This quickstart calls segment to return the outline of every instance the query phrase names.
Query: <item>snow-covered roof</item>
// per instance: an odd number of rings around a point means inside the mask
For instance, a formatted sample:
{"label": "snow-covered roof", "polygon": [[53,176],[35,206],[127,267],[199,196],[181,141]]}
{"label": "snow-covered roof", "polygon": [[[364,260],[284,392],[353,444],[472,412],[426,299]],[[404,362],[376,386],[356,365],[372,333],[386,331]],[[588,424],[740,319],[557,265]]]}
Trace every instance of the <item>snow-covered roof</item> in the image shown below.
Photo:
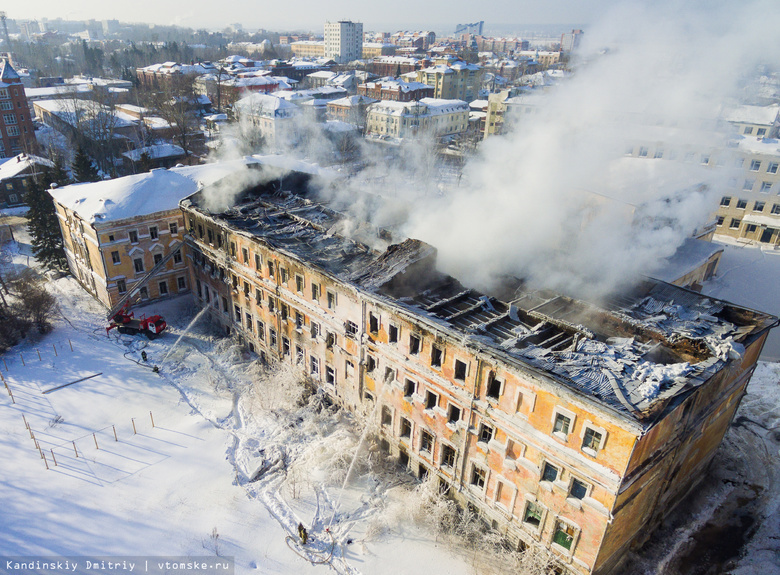
{"label": "snow-covered roof", "polygon": [[725,117],[727,121],[735,123],[755,124],[771,126],[777,121],[780,110],[780,106],[776,104],[768,106],[760,106],[744,105],[726,113]]}
{"label": "snow-covered roof", "polygon": [[707,262],[716,254],[724,251],[724,246],[703,240],[692,238],[686,238],[682,245],[680,245],[672,256],[666,259],[660,268],[652,274],[655,278],[672,283],[699,268]]}
{"label": "snow-covered roof", "polygon": [[145,152],[150,159],[157,159],[171,157],[184,156],[185,152],[184,149],[177,145],[167,144],[162,144],[152,145],[129,151],[121,155],[133,161],[139,161]]}
{"label": "snow-covered roof", "polygon": [[730,141],[733,146],[735,143],[738,150],[750,154],[761,154],[775,156],[780,156],[780,140],[773,138],[756,138],[752,137],[738,136]]}
{"label": "snow-covered roof", "polygon": [[9,159],[0,164],[0,181],[14,177],[22,173],[31,166],[44,166],[53,167],[54,164],[49,159],[23,153]]}
{"label": "snow-covered roof", "polygon": [[241,99],[234,104],[234,108],[241,114],[247,114],[270,117],[288,117],[295,113],[296,105],[279,96],[279,92],[272,94],[265,94],[255,92]]}
{"label": "snow-covered roof", "polygon": [[391,78],[368,82],[365,84],[368,89],[376,89],[381,86],[382,89],[395,90],[406,93],[423,89],[433,89],[433,87],[427,84],[415,81],[408,82],[401,80],[396,80]]}
{"label": "snow-covered roof", "polygon": [[379,101],[379,100],[365,96],[355,95],[350,96],[329,101],[327,105],[351,107],[363,104],[368,105]]}
{"label": "snow-covered roof", "polygon": [[334,78],[338,75],[336,72],[326,71],[318,71],[307,75],[307,77],[318,79],[330,80]]}
{"label": "snow-covered roof", "polygon": [[75,84],[73,85],[64,85],[41,88],[25,88],[25,95],[29,100],[40,99],[45,99],[55,97],[59,95],[69,95],[77,93],[84,93],[91,92],[92,88],[88,85],[84,84]]}
{"label": "snow-covered roof", "polygon": [[442,114],[462,111],[469,112],[469,106],[464,100],[454,99],[421,98],[420,102],[428,107],[432,114]]}
{"label": "snow-covered roof", "polygon": [[201,184],[209,185],[226,176],[244,169],[251,160],[242,159],[234,161],[167,169],[158,168],[146,173],[133,175],[94,183],[82,183],[49,190],[50,195],[59,203],[75,212],[83,219],[97,226],[139,216],[144,216],[176,209],[180,200],[196,192]]}

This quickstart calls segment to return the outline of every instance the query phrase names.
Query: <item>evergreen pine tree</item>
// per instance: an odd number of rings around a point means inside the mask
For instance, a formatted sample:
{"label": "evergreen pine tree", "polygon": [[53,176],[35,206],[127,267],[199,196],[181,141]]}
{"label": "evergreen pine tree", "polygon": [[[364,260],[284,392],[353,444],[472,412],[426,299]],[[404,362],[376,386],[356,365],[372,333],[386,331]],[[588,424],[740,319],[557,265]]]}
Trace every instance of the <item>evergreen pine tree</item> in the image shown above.
{"label": "evergreen pine tree", "polygon": [[33,254],[41,265],[52,270],[67,270],[67,264],[61,232],[53,201],[47,190],[50,184],[67,185],[69,181],[61,160],[57,157],[52,168],[45,168],[42,175],[33,181],[24,198],[25,202],[29,207],[27,215]]}
{"label": "evergreen pine tree", "polygon": [[100,181],[100,177],[89,156],[84,150],[82,146],[79,146],[72,165],[72,169],[76,182],[93,182]]}
{"label": "evergreen pine tree", "polygon": [[138,164],[138,172],[143,173],[147,172],[153,169],[154,165],[151,158],[147,152],[143,152],[140,156]]}

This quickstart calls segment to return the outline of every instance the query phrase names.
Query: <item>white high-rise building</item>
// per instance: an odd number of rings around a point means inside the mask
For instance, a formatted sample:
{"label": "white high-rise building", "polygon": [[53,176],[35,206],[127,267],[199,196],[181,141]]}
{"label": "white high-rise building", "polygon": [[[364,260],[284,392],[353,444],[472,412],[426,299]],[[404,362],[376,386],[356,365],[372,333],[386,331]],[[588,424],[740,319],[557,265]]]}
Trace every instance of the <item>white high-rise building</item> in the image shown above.
{"label": "white high-rise building", "polygon": [[339,21],[337,22],[326,22],[324,28],[324,40],[325,44],[324,57],[332,59],[339,64],[343,64],[362,58],[363,30],[363,24],[350,21]]}

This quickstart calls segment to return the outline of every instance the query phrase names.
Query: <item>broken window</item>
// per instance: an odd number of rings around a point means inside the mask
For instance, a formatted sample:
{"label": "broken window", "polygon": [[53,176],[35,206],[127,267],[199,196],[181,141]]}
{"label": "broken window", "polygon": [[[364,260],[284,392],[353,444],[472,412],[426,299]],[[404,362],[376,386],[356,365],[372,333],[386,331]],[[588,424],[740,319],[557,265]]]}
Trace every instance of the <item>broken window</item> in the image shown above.
{"label": "broken window", "polygon": [[245,297],[249,297],[250,290],[250,286],[248,282],[245,279],[243,282],[243,289]]}
{"label": "broken window", "polygon": [[282,349],[283,355],[288,356],[290,355],[291,349],[290,341],[286,336],[282,336]]}
{"label": "broken window", "polygon": [[280,268],[280,280],[282,284],[287,284],[289,279],[288,272],[289,271],[285,268]]}
{"label": "broken window", "polygon": [[312,282],[311,287],[311,292],[312,300],[317,301],[318,301],[320,294],[319,288],[318,284]]}
{"label": "broken window", "polygon": [[425,409],[432,409],[437,406],[438,400],[438,395],[428,390],[425,397]]}
{"label": "broken window", "polygon": [[328,309],[333,310],[335,310],[337,303],[337,298],[335,293],[331,291],[327,291],[327,305]]}
{"label": "broken window", "polygon": [[544,509],[539,504],[533,501],[527,501],[526,507],[523,518],[524,522],[538,528],[541,523]]}
{"label": "broken window", "polygon": [[448,409],[448,422],[453,423],[457,423],[460,419],[461,413],[461,409],[453,404],[449,404]]}
{"label": "broken window", "polygon": [[275,271],[274,262],[270,260],[267,264],[268,274],[270,278],[274,278],[275,276]]}
{"label": "broken window", "polygon": [[332,366],[326,365],[325,371],[326,373],[326,383],[333,385],[335,385],[336,381],[335,371]]}
{"label": "broken window", "polygon": [[392,426],[392,412],[388,406],[382,406],[381,423],[382,425],[388,427]]}
{"label": "broken window", "polygon": [[467,364],[461,361],[456,359],[455,362],[455,374],[454,376],[456,380],[465,381],[467,374]]}
{"label": "broken window", "polygon": [[488,443],[492,440],[494,431],[492,427],[484,423],[481,423],[479,431],[479,437],[478,441],[481,442]]}
{"label": "broken window", "polygon": [[313,356],[311,356],[310,361],[310,373],[316,378],[320,377],[319,376],[319,359]]}
{"label": "broken window", "polygon": [[410,438],[412,431],[412,424],[410,420],[402,417],[401,420],[400,433],[400,437],[405,438]]}
{"label": "broken window", "polygon": [[421,338],[415,335],[410,335],[409,344],[409,353],[413,355],[418,354],[420,350]]}
{"label": "broken window", "polygon": [[498,400],[500,396],[502,389],[502,382],[494,377],[493,371],[489,374],[486,395],[488,398]]}
{"label": "broken window", "polygon": [[432,345],[431,350],[431,367],[441,367],[443,354],[441,348],[437,347],[436,345]]}
{"label": "broken window", "polygon": [[245,315],[245,323],[247,328],[251,331],[252,331],[253,327],[252,317],[250,313],[246,312]]}
{"label": "broken window", "polygon": [[275,298],[269,296],[268,301],[268,306],[269,312],[273,313],[275,311],[276,303]]}
{"label": "broken window", "polygon": [[569,494],[572,497],[576,499],[583,499],[587,494],[587,485],[583,482],[578,479],[574,478],[570,487]]}
{"label": "broken window", "polygon": [[299,311],[295,311],[295,319],[296,329],[300,330],[303,328],[304,324],[304,316]]}
{"label": "broken window", "polygon": [[230,241],[230,253],[231,257],[235,258],[236,256],[236,246],[235,242]]}
{"label": "broken window", "polygon": [[399,464],[405,468],[408,466],[409,462],[409,456],[407,452],[403,449],[399,449]]}
{"label": "broken window", "polygon": [[[210,245],[213,245],[214,241],[213,242],[214,237],[213,230],[209,228],[207,228],[206,232],[207,236],[207,240]],[[198,227],[201,239],[203,236],[202,229],[200,225]]]}
{"label": "broken window", "polygon": [[560,520],[557,520],[553,537],[553,542],[559,545],[567,550],[571,549],[572,544],[575,533],[574,527]]}
{"label": "broken window", "polygon": [[398,328],[395,326],[391,324],[389,327],[388,337],[389,343],[396,343],[398,340]]}
{"label": "broken window", "polygon": [[258,272],[262,272],[262,262],[261,257],[258,253],[254,255],[255,261],[255,267]]}
{"label": "broken window", "polygon": [[485,487],[486,475],[487,475],[485,470],[473,464],[472,469],[471,480],[471,484],[481,489]]}
{"label": "broken window", "polygon": [[545,462],[543,466],[542,476],[541,481],[555,482],[558,477],[559,469],[548,462]]}
{"label": "broken window", "polygon": [[242,259],[243,263],[248,264],[249,262],[248,248],[243,248],[241,249],[242,253]]}
{"label": "broken window", "polygon": [[228,302],[227,298],[223,296],[221,299],[222,299],[222,303],[223,311],[226,315],[228,312],[229,307],[228,306]]}
{"label": "broken window", "polygon": [[241,310],[239,306],[238,305],[234,305],[234,317],[236,322],[240,324],[241,322]]}
{"label": "broken window", "polygon": [[441,448],[441,465],[447,467],[454,468],[455,464],[455,450],[451,446],[444,444]]}
{"label": "broken window", "polygon": [[154,239],[152,240],[158,239],[158,227],[156,226],[151,226],[150,225],[149,230],[150,239]]}
{"label": "broken window", "polygon": [[143,259],[141,258],[134,258],[133,263],[134,261],[134,269],[136,273],[142,273],[144,270]]}
{"label": "broken window", "polygon": [[554,422],[553,433],[557,434],[561,434],[565,436],[569,434],[571,422],[570,418],[560,413],[556,413]]}
{"label": "broken window", "polygon": [[303,276],[297,275],[296,276],[296,291],[299,293],[303,293],[304,289],[304,280]]}
{"label": "broken window", "polygon": [[296,345],[296,364],[300,365],[301,364],[303,363],[304,359],[304,351],[302,347],[298,345]]}
{"label": "broken window", "polygon": [[420,437],[420,451],[423,452],[432,453],[433,449],[433,436],[426,431],[422,431]]}
{"label": "broken window", "polygon": [[119,264],[120,262],[120,255],[118,251],[113,251],[111,252],[112,262],[114,264]]}
{"label": "broken window", "polygon": [[392,382],[395,378],[395,371],[394,369],[390,367],[386,367],[385,370],[384,381],[387,382]]}
{"label": "broken window", "polygon": [[369,313],[369,331],[373,334],[377,334],[379,330],[379,318],[372,313]]}
{"label": "broken window", "polygon": [[366,365],[366,371],[369,372],[373,372],[376,367],[376,361],[374,357],[370,355],[367,356]]}
{"label": "broken window", "polygon": [[265,339],[265,327],[263,322],[258,320],[257,325],[257,331],[258,337],[261,341]]}
{"label": "broken window", "polygon": [[332,349],[336,342],[336,337],[335,333],[331,332],[326,332],[326,348],[328,349]]}
{"label": "broken window", "polygon": [[413,380],[406,379],[404,386],[404,395],[407,397],[411,397],[415,393],[416,389],[416,384]]}
{"label": "broken window", "polygon": [[281,308],[281,319],[286,321],[289,315],[289,307],[286,303],[282,303]]}
{"label": "broken window", "polygon": [[255,298],[258,304],[261,302],[262,302],[262,291],[258,288],[256,288]]}
{"label": "broken window", "polygon": [[354,339],[358,332],[358,325],[353,322],[348,320],[345,325],[346,336]]}
{"label": "broken window", "polygon": [[138,243],[138,234],[136,230],[130,230],[128,233],[130,242],[133,243]]}
{"label": "broken window", "polygon": [[316,338],[319,336],[320,332],[320,325],[317,323],[311,320],[310,325],[311,336],[312,338]]}

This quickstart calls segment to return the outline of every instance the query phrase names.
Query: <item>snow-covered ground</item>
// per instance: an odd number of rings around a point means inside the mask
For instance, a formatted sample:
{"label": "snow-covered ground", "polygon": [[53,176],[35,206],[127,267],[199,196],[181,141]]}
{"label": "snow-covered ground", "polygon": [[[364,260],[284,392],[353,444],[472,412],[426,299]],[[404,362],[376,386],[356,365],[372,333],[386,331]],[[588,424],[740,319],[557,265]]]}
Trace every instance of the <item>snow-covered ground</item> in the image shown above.
{"label": "snow-covered ground", "polygon": [[[214,333],[203,318],[173,347],[195,315],[186,296],[134,310],[165,315],[171,332],[156,341],[104,332],[104,310],[67,276],[49,284],[61,307],[52,333],[38,339],[32,336],[1,358],[0,370],[16,401],[0,387],[0,510],[0,556],[234,556],[236,573],[300,573],[333,571],[351,574],[528,573],[515,567],[489,562],[472,547],[433,528],[441,509],[425,505],[425,491],[381,457],[370,439],[358,447],[365,419],[333,409],[317,396],[302,404],[296,374],[287,371],[265,372],[233,342]],[[745,555],[734,569],[742,575],[776,572],[780,550],[780,432],[780,365],[761,362],[710,477],[697,497],[674,517],[634,562],[631,573],[693,573],[689,565],[726,565],[730,558],[704,557],[701,552],[702,532],[737,539],[730,526],[755,536],[732,548]],[[750,274],[752,258],[744,268],[725,256],[713,295],[729,298],[730,279]],[[22,243],[13,258],[16,265],[27,265],[26,237],[14,230]],[[304,523],[313,539],[304,549],[297,542],[297,523]],[[341,488],[356,451],[360,453],[345,489]],[[41,392],[99,373],[96,377],[47,393]],[[762,300],[739,302],[766,310]],[[28,423],[42,452],[38,451],[24,421]]]}

